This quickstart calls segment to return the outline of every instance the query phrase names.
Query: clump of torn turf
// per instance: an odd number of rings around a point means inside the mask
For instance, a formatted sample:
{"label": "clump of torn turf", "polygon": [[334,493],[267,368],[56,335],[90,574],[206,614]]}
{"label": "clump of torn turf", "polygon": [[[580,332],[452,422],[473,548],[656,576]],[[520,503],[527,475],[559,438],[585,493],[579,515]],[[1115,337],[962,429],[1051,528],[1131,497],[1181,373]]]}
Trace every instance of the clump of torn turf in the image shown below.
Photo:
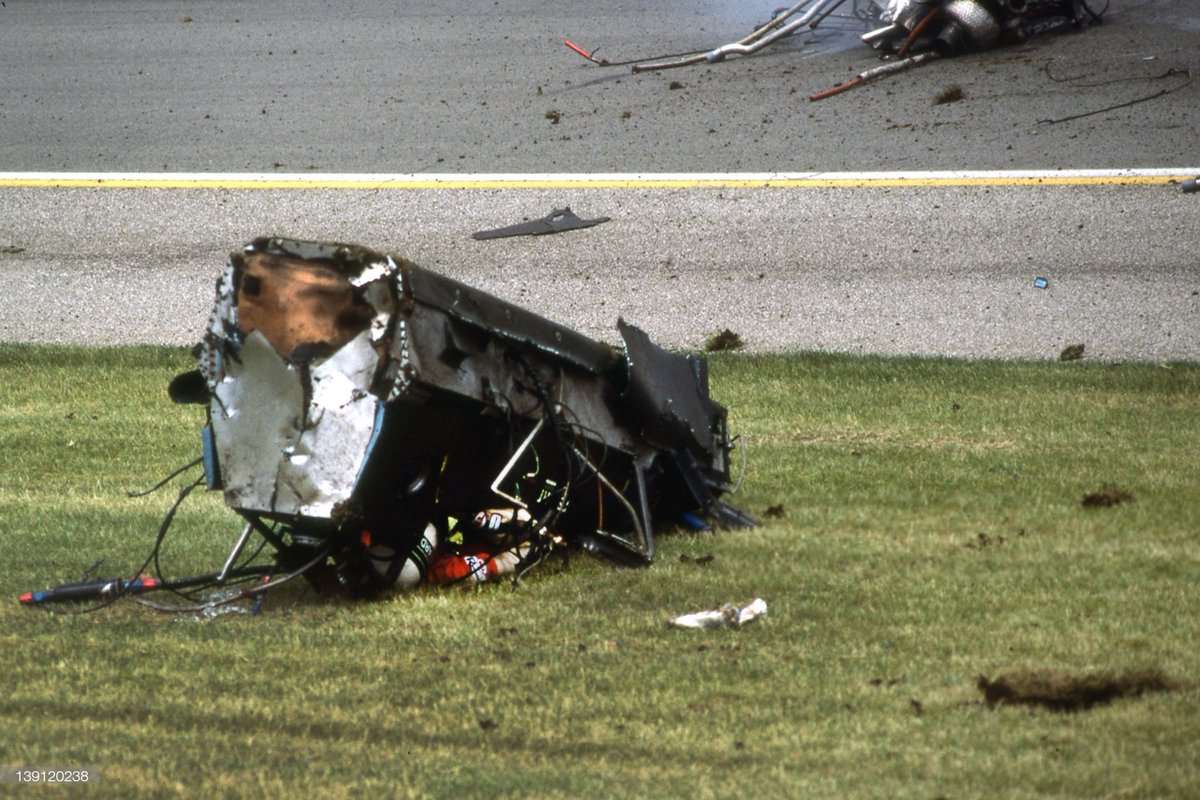
{"label": "clump of torn turf", "polygon": [[705,344],[705,351],[710,352],[736,350],[743,347],[743,343],[740,335],[726,328],[708,339]]}
{"label": "clump of torn turf", "polygon": [[936,94],[933,100],[933,105],[940,105],[959,101],[965,98],[965,94],[962,88],[956,84],[951,84],[940,91]]}
{"label": "clump of torn turf", "polygon": [[1072,361],[1082,359],[1085,349],[1085,344],[1075,344],[1068,346],[1062,350],[1059,356],[1059,361]]}
{"label": "clump of torn turf", "polygon": [[999,546],[1003,545],[1007,542],[1007,538],[1003,536],[992,536],[983,532],[979,532],[975,539],[967,542],[964,546],[969,549],[982,549],[993,546]]}
{"label": "clump of torn turf", "polygon": [[1138,697],[1151,692],[1174,691],[1179,686],[1156,668],[1117,674],[1103,673],[1076,675],[1057,670],[1037,669],[1003,674],[993,680],[981,675],[976,682],[989,709],[1002,705],[1022,705],[1039,707],[1058,712],[1071,712],[1088,709],[1117,699]]}
{"label": "clump of torn turf", "polygon": [[1080,502],[1083,507],[1109,507],[1128,502],[1133,502],[1136,498],[1132,493],[1119,488],[1109,487],[1096,492],[1085,494]]}

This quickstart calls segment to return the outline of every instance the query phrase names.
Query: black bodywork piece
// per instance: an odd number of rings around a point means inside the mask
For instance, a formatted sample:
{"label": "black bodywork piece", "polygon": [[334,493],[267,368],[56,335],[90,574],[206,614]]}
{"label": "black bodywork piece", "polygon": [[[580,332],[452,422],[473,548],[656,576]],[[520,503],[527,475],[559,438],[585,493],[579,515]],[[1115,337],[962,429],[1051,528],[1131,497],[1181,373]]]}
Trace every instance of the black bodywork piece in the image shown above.
{"label": "black bodywork piece", "polygon": [[554,210],[545,217],[495,229],[473,233],[472,237],[478,240],[483,240],[525,235],[544,235],[591,227],[609,221],[608,217],[585,219],[579,217],[569,207]]}

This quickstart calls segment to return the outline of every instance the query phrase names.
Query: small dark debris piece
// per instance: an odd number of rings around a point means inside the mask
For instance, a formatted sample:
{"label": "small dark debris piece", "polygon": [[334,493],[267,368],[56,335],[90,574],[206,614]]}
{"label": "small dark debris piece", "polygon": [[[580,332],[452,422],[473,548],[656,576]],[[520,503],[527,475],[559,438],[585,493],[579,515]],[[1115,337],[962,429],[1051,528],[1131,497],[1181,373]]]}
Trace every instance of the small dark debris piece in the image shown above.
{"label": "small dark debris piece", "polygon": [[1076,344],[1068,346],[1061,351],[1059,358],[1060,361],[1070,361],[1082,359],[1085,348],[1085,344]]}
{"label": "small dark debris piece", "polygon": [[910,707],[915,715],[919,716],[923,715],[924,709],[923,704],[919,700],[915,699],[910,699]]}
{"label": "small dark debris piece", "polygon": [[951,84],[936,94],[933,100],[933,105],[938,105],[961,101],[965,96],[964,92],[960,86],[956,84]]}
{"label": "small dark debris piece", "polygon": [[764,517],[772,519],[786,517],[786,510],[782,504],[774,505],[767,508],[764,513]]}
{"label": "small dark debris piece", "polygon": [[1125,490],[1118,488],[1109,487],[1096,492],[1089,493],[1083,496],[1081,503],[1083,507],[1110,507],[1125,502],[1132,502],[1136,499],[1133,494]]}
{"label": "small dark debris piece", "polygon": [[715,559],[715,555],[711,554],[695,557],[690,556],[686,554],[681,554],[680,561],[684,563],[691,563],[700,566],[704,566],[710,563]]}
{"label": "small dark debris piece", "polygon": [[553,109],[545,111],[544,117],[549,120],[550,120],[551,124],[558,124],[561,120],[561,113]]}
{"label": "small dark debris piece", "polygon": [[477,721],[482,730],[489,731],[496,729],[499,725],[492,718],[482,718]]}
{"label": "small dark debris piece", "polygon": [[667,88],[670,90],[678,90],[684,88],[684,84],[678,81],[672,81]]}
{"label": "small dark debris piece", "polygon": [[727,351],[741,349],[743,345],[740,335],[726,328],[708,339],[705,344],[705,350],[708,352]]}
{"label": "small dark debris piece", "polygon": [[1158,670],[1152,669],[1119,674],[1100,673],[1087,675],[1075,675],[1055,670],[1037,669],[1016,672],[999,676],[993,681],[981,675],[976,681],[989,709],[1003,704],[1036,706],[1059,712],[1069,712],[1084,710],[1122,698],[1137,697],[1150,692],[1175,690],[1180,688]]}
{"label": "small dark debris piece", "polygon": [[208,402],[210,398],[209,388],[200,370],[194,370],[177,375],[168,385],[168,396],[176,403],[197,403],[202,404]]}
{"label": "small dark debris piece", "polygon": [[0,248],[0,253],[7,254],[18,254],[24,252],[24,248],[14,245],[11,245]]}

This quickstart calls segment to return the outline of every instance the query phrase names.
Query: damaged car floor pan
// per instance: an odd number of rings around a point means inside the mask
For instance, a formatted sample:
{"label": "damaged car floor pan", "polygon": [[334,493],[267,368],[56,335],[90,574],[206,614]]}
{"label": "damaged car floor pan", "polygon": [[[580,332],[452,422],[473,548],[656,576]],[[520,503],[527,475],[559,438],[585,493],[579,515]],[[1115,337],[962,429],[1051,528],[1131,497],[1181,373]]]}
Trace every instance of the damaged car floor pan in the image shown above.
{"label": "damaged car floor pan", "polygon": [[199,370],[176,377],[170,389],[173,400],[206,404],[208,420],[202,436],[207,486],[223,491],[226,502],[274,547],[281,569],[305,568],[312,583],[358,596],[422,579],[442,550],[481,530],[489,535],[469,549],[484,564],[499,551],[511,552],[517,577],[556,545],[573,545],[623,564],[649,564],[655,553],[654,530],[699,516],[721,528],[753,525],[753,521],[719,499],[730,489],[730,442],[725,409],[710,397],[706,362],[697,356],[668,353],[632,324],[617,321],[622,347],[613,347],[401,258],[349,244],[261,238],[232,254],[217,284],[215,305],[197,352]]}

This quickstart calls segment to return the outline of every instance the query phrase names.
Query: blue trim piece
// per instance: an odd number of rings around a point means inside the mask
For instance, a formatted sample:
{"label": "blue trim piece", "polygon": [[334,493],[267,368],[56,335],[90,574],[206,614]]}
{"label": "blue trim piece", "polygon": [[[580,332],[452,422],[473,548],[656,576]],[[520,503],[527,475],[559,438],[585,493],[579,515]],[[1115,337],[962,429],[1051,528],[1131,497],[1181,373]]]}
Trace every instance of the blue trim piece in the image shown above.
{"label": "blue trim piece", "polygon": [[709,531],[712,529],[710,525],[697,515],[691,512],[686,512],[681,515],[680,520],[684,525],[692,530],[699,531]]}
{"label": "blue trim piece", "polygon": [[214,431],[211,425],[205,425],[202,431],[203,464],[206,477],[206,488],[210,490],[219,488],[221,484],[216,448]]}
{"label": "blue trim piece", "polygon": [[370,457],[376,445],[382,430],[386,404],[376,399],[376,407],[374,423],[372,432],[365,449],[358,473],[356,476],[354,485],[356,489],[370,460]]}

